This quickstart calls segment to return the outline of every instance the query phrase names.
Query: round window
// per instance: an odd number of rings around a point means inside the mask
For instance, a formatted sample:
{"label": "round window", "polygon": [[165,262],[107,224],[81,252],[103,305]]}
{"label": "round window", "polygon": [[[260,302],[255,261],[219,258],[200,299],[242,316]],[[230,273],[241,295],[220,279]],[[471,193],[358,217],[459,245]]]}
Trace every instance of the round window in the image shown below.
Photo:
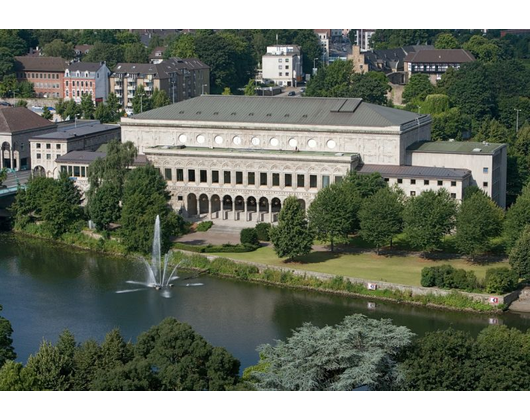
{"label": "round window", "polygon": [[313,148],[315,148],[317,146],[317,142],[313,139],[310,139],[307,144],[308,144],[308,147]]}
{"label": "round window", "polygon": [[289,146],[293,147],[293,148],[297,147],[298,143],[296,139],[295,138],[291,138],[289,141]]}
{"label": "round window", "polygon": [[216,136],[214,139],[215,143],[218,144],[222,144],[223,142],[223,138],[220,136]]}
{"label": "round window", "polygon": [[187,140],[187,136],[183,134],[182,133],[179,137],[179,141],[182,143],[185,143]]}
{"label": "round window", "polygon": [[328,140],[327,144],[326,142],[328,148],[333,149],[336,147],[336,142],[333,140]]}
{"label": "round window", "polygon": [[237,136],[233,138],[233,143],[237,145],[240,145],[242,142],[241,138]]}
{"label": "round window", "polygon": [[204,143],[205,143],[206,140],[204,136],[203,135],[199,135],[198,137],[197,135],[197,142],[201,144]]}
{"label": "round window", "polygon": [[270,145],[275,147],[278,146],[279,142],[280,141],[276,138],[271,138],[270,141]]}
{"label": "round window", "polygon": [[256,137],[252,138],[252,144],[255,145],[259,145],[260,143],[260,139]]}

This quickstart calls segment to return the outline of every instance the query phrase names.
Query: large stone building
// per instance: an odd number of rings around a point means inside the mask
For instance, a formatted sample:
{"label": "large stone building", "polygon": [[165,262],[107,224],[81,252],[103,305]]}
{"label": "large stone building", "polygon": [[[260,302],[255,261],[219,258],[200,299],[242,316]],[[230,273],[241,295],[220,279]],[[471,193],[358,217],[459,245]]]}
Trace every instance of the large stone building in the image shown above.
{"label": "large stone building", "polygon": [[53,123],[24,107],[0,107],[0,169],[7,168],[18,170],[30,169],[31,165],[29,139],[34,136],[52,132],[57,130],[56,124]]}
{"label": "large stone building", "polygon": [[[441,144],[429,142],[432,117],[367,103],[359,99],[335,98],[268,98],[208,95],[122,119],[122,141],[132,141],[143,155],[162,171],[172,195],[172,205],[186,216],[238,220],[242,222],[275,221],[283,201],[290,195],[296,196],[307,209],[320,188],[342,179],[350,170],[358,170],[362,173],[380,172],[389,183],[396,182],[411,197],[427,189],[445,188],[457,199],[461,199],[465,186],[474,185],[481,187],[503,205],[506,177],[506,149],[504,145],[490,145],[481,153],[475,143],[469,151],[463,150],[452,153]],[[488,186],[501,185],[498,196]],[[451,148],[455,148],[454,143],[446,142]],[[486,172],[490,179],[482,180]],[[432,144],[442,147],[430,149]]]}
{"label": "large stone building", "polygon": [[103,124],[96,120],[92,120],[84,121],[82,120],[73,124],[66,124],[62,126],[55,132],[34,136],[30,138],[31,161],[32,163],[31,168],[35,174],[42,175],[49,177],[58,177],[59,172],[56,160],[60,157],[65,155],[73,151],[90,151],[95,152],[101,145],[109,142],[114,139],[121,140],[121,130],[119,125]]}

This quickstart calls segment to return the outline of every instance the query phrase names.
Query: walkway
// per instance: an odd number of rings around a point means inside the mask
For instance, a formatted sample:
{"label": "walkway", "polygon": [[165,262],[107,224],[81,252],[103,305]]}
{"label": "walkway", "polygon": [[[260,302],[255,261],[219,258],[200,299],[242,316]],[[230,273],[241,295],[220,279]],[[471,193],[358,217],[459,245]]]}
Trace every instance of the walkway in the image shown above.
{"label": "walkway", "polygon": [[240,232],[242,229],[241,225],[237,226],[233,225],[218,225],[214,224],[207,232],[195,232],[181,236],[175,242],[184,243],[190,245],[204,245],[209,244],[216,245],[220,245],[228,243],[236,245],[240,243]]}
{"label": "walkway", "polygon": [[525,287],[521,292],[519,296],[518,300],[514,301],[509,307],[509,311],[528,313],[530,313],[530,287]]}

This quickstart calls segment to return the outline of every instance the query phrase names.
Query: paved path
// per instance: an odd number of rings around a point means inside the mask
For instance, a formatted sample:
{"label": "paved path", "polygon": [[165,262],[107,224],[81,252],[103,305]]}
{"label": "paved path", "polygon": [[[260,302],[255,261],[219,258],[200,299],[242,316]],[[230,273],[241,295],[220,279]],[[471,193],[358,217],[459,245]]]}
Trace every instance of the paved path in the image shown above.
{"label": "paved path", "polygon": [[195,232],[184,235],[181,237],[177,238],[176,242],[192,245],[204,245],[209,244],[216,245],[220,245],[228,243],[235,245],[240,243],[240,232],[242,227],[214,225],[206,232]]}
{"label": "paved path", "polygon": [[525,287],[521,292],[519,297],[518,300],[514,301],[509,307],[510,311],[519,312],[530,313],[530,287]]}

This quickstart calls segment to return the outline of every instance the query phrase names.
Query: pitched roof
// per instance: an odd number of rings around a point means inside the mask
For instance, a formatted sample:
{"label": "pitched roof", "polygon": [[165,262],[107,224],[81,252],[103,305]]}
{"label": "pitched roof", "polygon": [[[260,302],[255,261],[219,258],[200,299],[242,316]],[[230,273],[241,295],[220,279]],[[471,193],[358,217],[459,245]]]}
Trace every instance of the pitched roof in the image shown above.
{"label": "pitched roof", "polygon": [[85,44],[81,44],[83,45],[76,45],[74,48],[74,50],[78,51],[83,54],[86,54],[89,50],[93,48],[93,45]]}
{"label": "pitched roof", "polygon": [[15,67],[17,71],[47,71],[64,72],[68,64],[65,60],[59,57],[26,56],[16,56],[15,59]]}
{"label": "pitched roof", "polygon": [[7,133],[15,133],[21,131],[46,127],[53,127],[54,123],[51,122],[35,113],[24,107],[2,107],[0,110],[0,132]]}
{"label": "pitched roof", "polygon": [[78,71],[83,72],[87,71],[90,72],[96,72],[105,64],[102,62],[98,62],[94,63],[90,62],[73,62],[67,67],[70,72]]}
{"label": "pitched roof", "polygon": [[157,120],[194,121],[252,123],[288,124],[373,127],[383,127],[400,126],[410,122],[415,123],[419,120],[425,121],[429,116],[387,107],[366,103],[362,99],[346,98],[324,98],[302,97],[295,98],[281,97],[262,97],[215,95],[205,95],[135,115],[131,119],[140,120],[150,119]]}
{"label": "pitched roof", "polygon": [[[58,157],[55,161],[59,163],[68,163],[89,164],[98,159],[99,158],[105,158],[107,154],[106,147],[104,152],[102,147],[95,152],[84,150],[72,151]],[[144,155],[138,155],[133,162],[133,166],[145,166],[148,162],[147,157]],[[107,146],[105,144],[101,146]],[[98,151],[101,149],[103,151]]]}
{"label": "pitched roof", "polygon": [[164,60],[158,64],[132,63],[118,63],[113,73],[127,74],[152,75],[156,78],[162,79],[169,78],[171,73],[181,73],[182,69],[190,70],[210,68],[200,60],[193,58],[183,59],[174,57],[168,60]]}
{"label": "pitched roof", "polygon": [[436,167],[393,165],[380,165],[364,164],[361,168],[357,169],[357,172],[362,174],[379,173],[384,177],[394,177],[415,178],[413,177],[432,179],[462,179],[470,175],[472,171],[465,169],[446,168]]}
{"label": "pitched roof", "polygon": [[412,45],[393,49],[368,51],[361,54],[364,56],[366,64],[368,65],[370,70],[396,71],[403,69],[405,59],[409,54],[413,54],[418,51],[426,49],[434,49],[434,46],[430,45]]}
{"label": "pitched roof", "polygon": [[409,55],[405,60],[405,61],[413,63],[462,63],[475,61],[474,56],[468,51],[461,49],[435,49],[433,50],[421,50]]}

